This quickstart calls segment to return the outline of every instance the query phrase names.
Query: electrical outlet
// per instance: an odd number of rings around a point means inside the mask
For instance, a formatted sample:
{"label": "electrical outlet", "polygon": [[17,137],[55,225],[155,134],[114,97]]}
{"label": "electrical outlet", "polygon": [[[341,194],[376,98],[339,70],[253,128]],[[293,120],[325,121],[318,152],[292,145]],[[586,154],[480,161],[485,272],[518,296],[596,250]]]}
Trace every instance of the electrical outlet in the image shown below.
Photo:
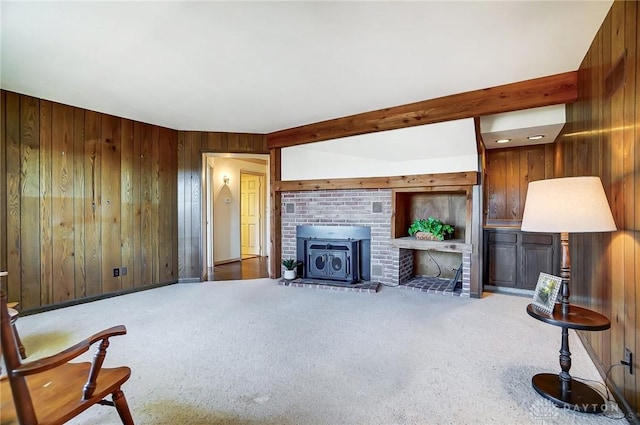
{"label": "electrical outlet", "polygon": [[627,348],[625,348],[624,357],[624,361],[621,363],[625,365],[629,368],[629,373],[633,375],[633,354],[631,350]]}
{"label": "electrical outlet", "polygon": [[115,277],[119,277],[120,275],[120,269],[118,268],[114,268],[113,271],[113,276]]}
{"label": "electrical outlet", "polygon": [[125,266],[121,268],[121,276],[126,276],[128,271],[128,268]]}

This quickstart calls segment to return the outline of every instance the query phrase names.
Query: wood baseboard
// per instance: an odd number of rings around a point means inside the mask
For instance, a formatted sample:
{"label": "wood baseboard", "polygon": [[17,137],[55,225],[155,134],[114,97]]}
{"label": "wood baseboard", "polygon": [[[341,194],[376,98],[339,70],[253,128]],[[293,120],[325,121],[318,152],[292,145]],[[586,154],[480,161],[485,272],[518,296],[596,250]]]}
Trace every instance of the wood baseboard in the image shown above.
{"label": "wood baseboard", "polygon": [[214,266],[216,266],[231,263],[241,261],[241,258],[238,257],[238,258],[223,260],[215,262],[214,261]]}

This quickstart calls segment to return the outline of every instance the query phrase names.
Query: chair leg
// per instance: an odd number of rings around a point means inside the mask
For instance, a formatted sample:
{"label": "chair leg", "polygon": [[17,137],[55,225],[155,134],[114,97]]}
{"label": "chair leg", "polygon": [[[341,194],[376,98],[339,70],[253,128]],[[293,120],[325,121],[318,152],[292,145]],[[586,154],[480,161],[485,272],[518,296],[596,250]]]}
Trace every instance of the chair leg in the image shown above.
{"label": "chair leg", "polygon": [[121,420],[124,425],[134,425],[134,423],[126,399],[122,390],[118,389],[112,395],[112,399],[114,403]]}
{"label": "chair leg", "polygon": [[13,323],[12,326],[15,339],[18,346],[20,355],[22,359],[24,359],[28,356],[26,356],[26,351],[22,343],[16,328],[15,323]]}

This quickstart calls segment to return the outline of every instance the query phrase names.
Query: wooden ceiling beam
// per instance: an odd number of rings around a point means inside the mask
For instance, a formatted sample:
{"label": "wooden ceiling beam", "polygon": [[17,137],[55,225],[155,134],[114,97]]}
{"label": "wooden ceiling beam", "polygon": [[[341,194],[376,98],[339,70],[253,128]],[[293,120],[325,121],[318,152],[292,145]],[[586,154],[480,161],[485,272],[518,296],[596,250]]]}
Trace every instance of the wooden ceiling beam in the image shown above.
{"label": "wooden ceiling beam", "polygon": [[280,148],[356,135],[448,121],[526,109],[574,102],[578,97],[577,71],[560,74],[442,97],[363,113],[274,132],[267,135],[268,148]]}

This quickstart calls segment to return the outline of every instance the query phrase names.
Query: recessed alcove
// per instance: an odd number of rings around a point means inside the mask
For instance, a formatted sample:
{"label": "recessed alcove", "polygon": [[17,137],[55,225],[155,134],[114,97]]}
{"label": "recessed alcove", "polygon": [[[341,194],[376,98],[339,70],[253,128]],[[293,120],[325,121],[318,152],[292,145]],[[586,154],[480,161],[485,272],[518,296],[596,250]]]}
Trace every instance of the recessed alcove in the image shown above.
{"label": "recessed alcove", "polygon": [[[419,276],[436,276],[444,278],[452,278],[463,262],[463,255],[472,253],[471,234],[466,230],[471,228],[471,188],[461,187],[449,187],[443,188],[431,187],[423,188],[397,189],[393,191],[392,200],[393,213],[391,231],[392,245],[399,248],[413,250],[413,274]],[[414,219],[433,217],[455,227],[453,239],[442,241],[431,241],[419,240],[408,235],[408,230]]]}

